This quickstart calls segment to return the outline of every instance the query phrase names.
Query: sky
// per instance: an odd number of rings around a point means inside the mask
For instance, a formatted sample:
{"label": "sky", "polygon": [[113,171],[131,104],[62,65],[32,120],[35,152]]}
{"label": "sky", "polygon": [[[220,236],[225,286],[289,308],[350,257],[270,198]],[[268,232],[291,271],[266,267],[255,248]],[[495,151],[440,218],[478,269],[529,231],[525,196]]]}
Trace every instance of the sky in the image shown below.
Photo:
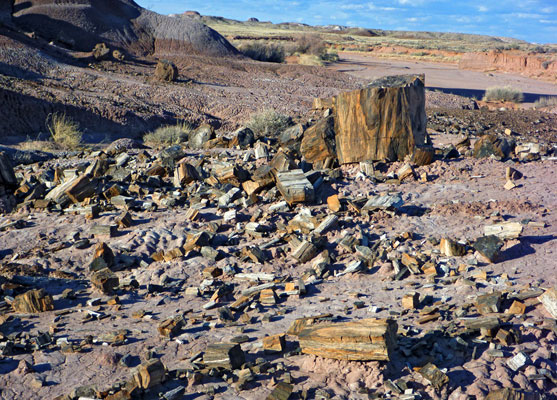
{"label": "sky", "polygon": [[377,0],[371,1],[287,0],[265,0],[249,1],[245,0],[223,1],[194,0],[190,1],[176,0],[135,0],[139,5],[162,14],[181,13],[188,10],[195,10],[204,15],[220,16],[243,21],[253,16],[261,21],[282,22],[300,22],[312,25],[342,25],[376,29],[472,33],[516,38],[535,43],[557,43],[557,0],[514,0],[509,1],[495,0]]}

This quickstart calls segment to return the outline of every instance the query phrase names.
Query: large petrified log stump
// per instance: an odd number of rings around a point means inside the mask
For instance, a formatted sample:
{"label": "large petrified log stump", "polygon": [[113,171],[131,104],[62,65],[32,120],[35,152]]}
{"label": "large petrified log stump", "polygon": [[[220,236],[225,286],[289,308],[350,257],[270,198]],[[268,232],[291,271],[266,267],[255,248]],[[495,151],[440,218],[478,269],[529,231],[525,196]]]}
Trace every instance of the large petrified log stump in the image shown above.
{"label": "large petrified log stump", "polygon": [[303,329],[298,336],[300,345],[303,353],[341,360],[366,361],[376,360],[381,361],[389,361],[391,353],[396,346],[396,339],[397,325],[395,321],[388,319],[364,319],[344,323],[320,324]]}
{"label": "large petrified log stump", "polygon": [[415,146],[425,145],[427,140],[426,125],[424,75],[401,75],[382,78],[373,82],[366,88],[340,94],[334,98],[336,145],[339,162],[343,164],[372,160],[385,160],[389,161],[402,160],[413,153]]}

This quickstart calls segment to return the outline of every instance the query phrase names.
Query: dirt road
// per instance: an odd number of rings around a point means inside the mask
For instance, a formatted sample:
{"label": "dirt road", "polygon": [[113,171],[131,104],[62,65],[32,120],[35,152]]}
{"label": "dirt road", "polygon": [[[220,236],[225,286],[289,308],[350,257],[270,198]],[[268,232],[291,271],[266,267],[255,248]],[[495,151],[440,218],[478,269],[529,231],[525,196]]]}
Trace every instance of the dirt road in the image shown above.
{"label": "dirt road", "polygon": [[426,77],[426,87],[433,89],[441,89],[442,91],[471,97],[481,98],[486,88],[494,86],[511,86],[520,90],[524,93],[525,101],[529,103],[536,101],[540,96],[557,96],[557,85],[512,74],[471,71],[459,69],[457,65],[397,60],[387,60],[360,54],[339,52],[340,61],[328,68],[346,73],[360,78],[375,79],[386,75],[416,73],[423,73]]}

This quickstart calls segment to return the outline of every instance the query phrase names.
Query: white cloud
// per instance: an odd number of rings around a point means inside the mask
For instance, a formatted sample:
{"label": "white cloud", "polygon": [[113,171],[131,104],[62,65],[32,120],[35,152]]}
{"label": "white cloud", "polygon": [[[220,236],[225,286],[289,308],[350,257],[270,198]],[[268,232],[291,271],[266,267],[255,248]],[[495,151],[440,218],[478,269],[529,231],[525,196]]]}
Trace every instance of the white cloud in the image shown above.
{"label": "white cloud", "polygon": [[478,9],[479,12],[488,12],[489,10],[489,8],[485,6],[479,6]]}

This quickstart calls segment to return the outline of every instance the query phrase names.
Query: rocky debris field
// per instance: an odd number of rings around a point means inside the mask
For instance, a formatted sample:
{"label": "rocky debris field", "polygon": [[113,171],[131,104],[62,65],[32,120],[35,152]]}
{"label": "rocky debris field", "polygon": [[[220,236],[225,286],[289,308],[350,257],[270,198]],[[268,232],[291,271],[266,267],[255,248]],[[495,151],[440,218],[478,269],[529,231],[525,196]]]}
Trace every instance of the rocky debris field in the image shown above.
{"label": "rocky debris field", "polygon": [[[258,138],[246,127],[224,137],[205,124],[190,134],[182,144],[160,149],[148,148],[131,139],[119,139],[101,150],[27,155],[3,152],[0,160],[0,399],[212,399],[362,399],[385,398],[408,399],[536,399],[557,397],[556,187],[557,183],[555,136],[531,136],[502,127],[470,129],[471,120],[460,115],[430,114],[431,130],[426,135],[423,84],[411,79],[398,87],[389,82],[329,99],[316,99],[313,120],[285,129],[279,136]],[[356,95],[360,104],[403,107],[390,124],[368,117],[371,109],[350,105]],[[360,140],[361,147],[344,145],[366,133],[385,132],[381,139]],[[361,154],[388,154],[384,160],[353,161]]]}

